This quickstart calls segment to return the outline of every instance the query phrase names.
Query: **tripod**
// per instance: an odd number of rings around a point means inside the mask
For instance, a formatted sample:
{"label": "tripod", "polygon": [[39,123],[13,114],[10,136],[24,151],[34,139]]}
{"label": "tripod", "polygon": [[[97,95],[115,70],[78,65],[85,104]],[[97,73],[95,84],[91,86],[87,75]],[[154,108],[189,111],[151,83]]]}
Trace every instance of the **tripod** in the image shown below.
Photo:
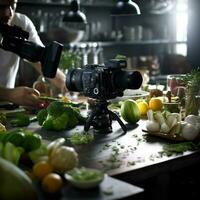
{"label": "tripod", "polygon": [[125,134],[127,131],[127,129],[123,122],[120,119],[115,113],[111,111],[107,108],[108,104],[109,103],[105,100],[97,100],[94,106],[93,106],[90,114],[86,121],[86,123],[84,127],[84,130],[87,132],[89,130],[90,126],[93,126],[95,134],[96,133],[111,133],[112,131],[112,120],[117,120],[124,132]]}

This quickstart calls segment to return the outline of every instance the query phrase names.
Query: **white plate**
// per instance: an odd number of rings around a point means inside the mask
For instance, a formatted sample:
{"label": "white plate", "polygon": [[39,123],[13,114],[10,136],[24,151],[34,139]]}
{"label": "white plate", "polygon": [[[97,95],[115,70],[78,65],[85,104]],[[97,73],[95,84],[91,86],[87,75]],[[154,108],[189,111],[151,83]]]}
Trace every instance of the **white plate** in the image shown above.
{"label": "white plate", "polygon": [[147,97],[149,94],[150,93],[142,90],[138,90],[140,89],[136,90],[127,89],[124,91],[124,95],[122,97],[118,97],[109,101],[112,103],[114,103],[124,100],[129,99],[133,99],[135,100],[141,98]]}

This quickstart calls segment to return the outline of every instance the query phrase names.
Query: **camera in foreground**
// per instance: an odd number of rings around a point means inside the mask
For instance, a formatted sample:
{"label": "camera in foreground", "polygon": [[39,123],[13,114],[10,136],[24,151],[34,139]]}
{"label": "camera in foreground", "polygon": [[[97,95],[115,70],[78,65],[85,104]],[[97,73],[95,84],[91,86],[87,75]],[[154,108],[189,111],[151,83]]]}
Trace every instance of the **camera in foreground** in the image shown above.
{"label": "camera in foreground", "polygon": [[95,99],[95,104],[92,109],[86,121],[84,128],[85,132],[89,130],[90,126],[93,126],[95,133],[108,133],[112,132],[112,120],[117,120],[124,132],[128,131],[126,127],[120,119],[117,114],[111,111],[107,108],[108,104],[107,100],[115,98],[119,96],[123,96],[124,89],[139,89],[142,83],[142,78],[141,74],[137,71],[125,71],[124,68],[126,68],[126,61],[122,60],[111,60],[103,65],[87,65],[82,68],[78,69],[73,69],[69,70],[66,76],[66,85],[69,90],[72,91],[82,92],[85,96]]}

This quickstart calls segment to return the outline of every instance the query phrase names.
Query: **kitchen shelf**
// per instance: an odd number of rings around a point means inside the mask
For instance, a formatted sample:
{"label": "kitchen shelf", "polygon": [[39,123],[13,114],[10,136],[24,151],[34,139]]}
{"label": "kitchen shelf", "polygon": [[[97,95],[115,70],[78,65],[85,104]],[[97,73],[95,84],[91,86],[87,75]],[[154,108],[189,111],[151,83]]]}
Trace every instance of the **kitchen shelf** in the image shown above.
{"label": "kitchen shelf", "polygon": [[[22,2],[18,2],[18,6],[20,7],[24,6],[28,6],[41,7],[41,6],[44,7],[51,7],[64,8],[62,7],[68,8],[69,6],[69,4],[67,3],[57,3],[51,2],[53,3],[39,2],[32,2],[20,1]],[[113,5],[109,3],[110,4],[104,4],[99,3],[95,4],[80,4],[81,7],[85,7],[89,8],[91,7],[91,8],[95,7],[102,8],[111,8]]]}
{"label": "kitchen shelf", "polygon": [[77,45],[81,47],[82,46],[84,47],[86,45],[91,45],[95,44],[103,47],[118,46],[135,45],[170,45],[181,44],[185,44],[188,42],[184,41],[176,41],[166,40],[162,39],[164,40],[151,40],[135,41],[102,41],[90,41],[75,43],[71,43],[71,45]]}

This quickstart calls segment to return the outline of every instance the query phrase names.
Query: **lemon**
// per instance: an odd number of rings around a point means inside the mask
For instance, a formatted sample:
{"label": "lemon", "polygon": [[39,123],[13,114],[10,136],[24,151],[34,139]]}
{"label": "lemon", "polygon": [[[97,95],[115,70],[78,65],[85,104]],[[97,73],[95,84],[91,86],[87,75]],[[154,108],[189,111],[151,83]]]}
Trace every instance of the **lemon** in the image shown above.
{"label": "lemon", "polygon": [[158,98],[151,98],[149,102],[149,109],[152,109],[154,111],[158,111],[162,109],[163,105],[162,100]]}
{"label": "lemon", "polygon": [[144,100],[145,99],[140,99],[142,98],[135,100],[138,105],[139,102],[143,102]]}
{"label": "lemon", "polygon": [[149,108],[148,103],[143,100],[144,101],[141,101],[138,103],[137,104],[140,111],[141,115],[146,115]]}

